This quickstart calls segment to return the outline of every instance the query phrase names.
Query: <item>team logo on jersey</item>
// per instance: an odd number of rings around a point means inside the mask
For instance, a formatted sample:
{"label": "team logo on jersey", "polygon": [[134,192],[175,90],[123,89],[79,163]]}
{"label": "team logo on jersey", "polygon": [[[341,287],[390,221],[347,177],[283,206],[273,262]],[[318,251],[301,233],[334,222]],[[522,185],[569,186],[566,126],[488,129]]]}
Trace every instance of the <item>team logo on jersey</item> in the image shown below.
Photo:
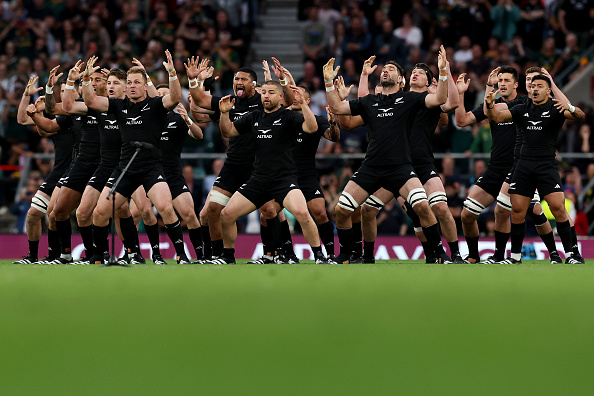
{"label": "team logo on jersey", "polygon": [[559,184],[557,184],[556,183],[555,188],[561,188]]}
{"label": "team logo on jersey", "polygon": [[140,110],[143,111],[150,110],[150,108],[148,104],[147,104]]}
{"label": "team logo on jersey", "polygon": [[529,122],[533,125],[537,125],[543,121],[527,121]]}
{"label": "team logo on jersey", "polygon": [[164,131],[163,130],[162,135],[160,140],[164,141],[168,141],[169,140],[168,136],[164,136],[169,133],[167,132],[169,131]]}
{"label": "team logo on jersey", "polygon": [[106,122],[110,123],[112,125],[116,123],[118,121],[116,120],[106,120]]}
{"label": "team logo on jersey", "polygon": [[291,184],[290,187],[295,187],[296,185],[295,184]]}
{"label": "team logo on jersey", "polygon": [[122,112],[125,114],[127,114],[127,109],[123,109]]}
{"label": "team logo on jersey", "polygon": [[382,113],[378,113],[377,117],[379,118],[393,116],[393,112],[388,112],[394,108],[390,108],[384,109],[379,108],[378,110],[384,112]]}
{"label": "team logo on jersey", "polygon": [[400,97],[396,99],[394,103],[395,104],[400,104],[404,103],[404,98],[402,97]]}
{"label": "team logo on jersey", "polygon": [[109,114],[105,113],[100,113],[101,116],[106,116]]}
{"label": "team logo on jersey", "polygon": [[81,117],[79,116],[75,118],[76,121],[80,121],[81,119]]}
{"label": "team logo on jersey", "polygon": [[246,114],[248,114],[248,111],[244,112],[237,112],[235,115],[234,120],[236,120],[245,115]]}
{"label": "team logo on jersey", "polygon": [[176,126],[176,122],[170,122],[167,127],[168,128],[175,128]]}
{"label": "team logo on jersey", "polygon": [[164,178],[163,179],[162,175],[159,175],[157,179],[159,180],[163,180]]}
{"label": "team logo on jersey", "polygon": [[258,104],[254,104],[256,105],[249,105],[249,108],[258,107]]}
{"label": "team logo on jersey", "polygon": [[104,120],[109,124],[105,124],[104,127],[104,129],[109,130],[114,130],[119,129],[119,125],[117,124],[117,120]]}
{"label": "team logo on jersey", "polygon": [[510,185],[509,189],[515,189],[516,188],[515,185],[517,183],[513,182],[515,183],[510,183]]}
{"label": "team logo on jersey", "polygon": [[261,130],[260,128],[258,131],[264,134],[265,134],[271,131],[271,129]]}
{"label": "team logo on jersey", "polygon": [[378,103],[375,103],[371,106],[374,107],[378,107]]}
{"label": "team logo on jersey", "polygon": [[546,111],[542,113],[541,116],[543,118],[550,118],[550,111]]}
{"label": "team logo on jersey", "polygon": [[139,116],[132,118],[127,118],[128,122],[127,120],[126,125],[140,125],[142,124],[142,120],[137,120],[141,117]]}
{"label": "team logo on jersey", "polygon": [[527,113],[524,114],[525,117],[529,117],[529,114]]}
{"label": "team logo on jersey", "polygon": [[278,126],[282,125],[281,119],[278,119],[274,121],[272,125],[274,126]]}
{"label": "team logo on jersey", "polygon": [[533,125],[531,125],[527,126],[527,130],[542,130],[542,126],[537,125],[543,121],[529,121],[531,120],[527,121]]}

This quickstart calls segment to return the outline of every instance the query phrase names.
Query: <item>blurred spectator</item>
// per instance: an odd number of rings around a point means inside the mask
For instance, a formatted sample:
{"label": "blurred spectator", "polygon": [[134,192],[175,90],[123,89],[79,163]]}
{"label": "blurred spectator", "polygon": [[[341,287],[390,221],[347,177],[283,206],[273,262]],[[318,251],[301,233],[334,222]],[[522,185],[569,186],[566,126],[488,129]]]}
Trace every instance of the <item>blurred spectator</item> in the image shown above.
{"label": "blurred spectator", "polygon": [[516,33],[517,27],[517,23],[521,20],[519,7],[511,0],[498,0],[496,5],[491,10],[491,18],[494,25],[492,31],[492,35],[497,37],[504,41],[510,41]]}
{"label": "blurred spectator", "polygon": [[471,50],[472,54],[472,59],[466,63],[467,70],[471,70],[478,75],[483,75],[489,73],[491,68],[490,62],[487,61],[483,55],[483,52],[481,46],[477,44],[473,45]]}
{"label": "blurred spectator", "polygon": [[487,166],[485,161],[481,159],[476,159],[474,162],[474,166],[473,173],[466,183],[466,190],[469,191],[470,189],[482,175],[486,170]]}
{"label": "blurred spectator", "polygon": [[303,27],[301,48],[304,53],[304,60],[311,60],[316,66],[317,70],[321,69],[323,65],[327,62],[328,56],[328,48],[329,38],[326,29],[327,29],[318,18],[319,10],[315,5],[309,8],[307,23]]}
{"label": "blurred spectator", "polygon": [[558,73],[571,65],[571,64],[580,60],[582,50],[578,44],[578,40],[577,36],[573,33],[568,33],[565,38],[565,46],[561,54],[561,57],[558,57],[552,69],[551,73],[554,77]]}
{"label": "blurred spectator", "polygon": [[535,61],[537,62],[539,66],[543,67],[550,72],[553,70],[555,63],[559,57],[561,51],[555,47],[555,38],[551,36],[546,38],[543,42],[539,52],[534,56]]}
{"label": "blurred spectator", "polygon": [[109,59],[111,50],[111,40],[106,28],[101,25],[101,21],[97,16],[93,15],[88,18],[87,28],[84,31],[82,39],[82,46],[83,52],[96,54],[101,59]]}
{"label": "blurred spectator", "polygon": [[219,81],[221,92],[223,96],[233,94],[233,80],[235,72],[240,68],[240,58],[238,53],[234,49],[230,47],[231,39],[231,33],[224,31],[219,34],[218,41],[218,47],[213,55],[211,60],[215,69],[214,75],[219,77]]}
{"label": "blurred spectator", "polygon": [[594,28],[593,20],[594,18],[594,1],[590,0],[567,0],[561,2],[558,11],[558,21],[560,29],[566,37],[570,32],[574,32],[578,37],[579,45],[584,48],[593,42]]}
{"label": "blurred spectator", "polygon": [[371,48],[372,40],[371,34],[367,32],[360,17],[351,17],[349,27],[346,31],[342,46],[343,55],[345,59],[349,58],[355,61],[356,64],[362,64],[367,57]]}
{"label": "blurred spectator", "polygon": [[384,64],[389,60],[393,60],[401,65],[405,64],[408,53],[408,49],[405,41],[394,34],[394,29],[392,21],[389,19],[384,19],[381,25],[381,32],[377,34],[374,40],[374,45],[373,52],[376,56],[376,62],[379,64]]}
{"label": "blurred spectator", "polygon": [[462,36],[458,43],[458,48],[454,54],[453,59],[454,63],[455,62],[467,63],[474,59],[473,58],[473,52],[470,39],[468,36]]}
{"label": "blurred spectator", "polygon": [[334,25],[334,34],[330,37],[329,42],[329,56],[336,58],[336,65],[342,65],[343,53],[342,44],[344,40],[346,32],[346,27],[343,21],[337,21]]}
{"label": "blurred spectator", "polygon": [[327,33],[332,33],[332,28],[335,24],[335,23],[341,19],[341,15],[340,12],[332,8],[331,7],[331,0],[321,0],[318,15],[319,20],[326,28],[328,30]]}
{"label": "blurred spectator", "polygon": [[398,203],[397,205],[396,199],[393,199],[384,205],[380,211],[377,218],[377,234],[383,234],[405,236],[408,229],[407,217],[404,211]]}
{"label": "blurred spectator", "polygon": [[27,213],[31,205],[32,199],[39,187],[43,182],[43,180],[38,172],[32,171],[28,182],[23,192],[20,194],[19,201],[14,204],[11,209],[11,213],[17,216],[17,219],[15,227],[13,231],[20,234],[26,233],[26,227]]}
{"label": "blurred spectator", "polygon": [[528,0],[522,2],[520,5],[521,9],[520,10],[521,21],[518,29],[520,34],[525,38],[527,46],[533,50],[538,50],[541,46],[545,25],[545,6],[542,0]]}
{"label": "blurred spectator", "polygon": [[394,35],[399,38],[405,41],[408,46],[416,48],[420,47],[420,46],[423,41],[423,34],[421,30],[417,27],[413,25],[412,17],[410,13],[406,13],[402,18],[402,26],[398,28],[394,31]]}
{"label": "blurred spectator", "polygon": [[156,16],[151,22],[145,34],[145,41],[149,41],[152,39],[158,40],[166,48],[170,48],[174,41],[176,32],[174,20],[169,14],[167,7],[162,3],[156,8]]}
{"label": "blurred spectator", "polygon": [[206,199],[224,164],[223,160],[216,158],[212,163],[212,173],[206,176],[203,181],[202,188],[203,204]]}

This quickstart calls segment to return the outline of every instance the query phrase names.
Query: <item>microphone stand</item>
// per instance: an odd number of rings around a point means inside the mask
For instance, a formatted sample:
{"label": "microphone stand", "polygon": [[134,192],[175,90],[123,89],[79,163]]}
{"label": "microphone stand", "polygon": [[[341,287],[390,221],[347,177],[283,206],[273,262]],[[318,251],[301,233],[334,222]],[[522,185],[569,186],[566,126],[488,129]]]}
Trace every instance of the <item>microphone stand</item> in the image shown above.
{"label": "microphone stand", "polygon": [[127,267],[131,267],[126,264],[119,264],[116,257],[115,252],[115,190],[118,185],[123,177],[126,173],[139,152],[141,151],[142,147],[137,147],[133,155],[128,163],[114,184],[107,197],[108,201],[112,195],[112,216],[111,239],[111,254],[107,263],[102,265],[102,267],[116,266]]}

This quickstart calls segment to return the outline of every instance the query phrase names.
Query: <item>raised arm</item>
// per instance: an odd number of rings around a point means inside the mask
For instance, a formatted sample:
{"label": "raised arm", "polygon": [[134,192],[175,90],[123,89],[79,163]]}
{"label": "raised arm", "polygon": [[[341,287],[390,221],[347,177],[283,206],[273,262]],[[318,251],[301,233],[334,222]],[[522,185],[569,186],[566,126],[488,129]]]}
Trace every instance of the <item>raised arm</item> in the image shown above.
{"label": "raised arm", "polygon": [[490,121],[497,123],[512,121],[513,119],[512,115],[507,106],[505,108],[497,106],[494,106],[494,101],[499,91],[500,90],[493,91],[486,95],[485,100],[486,114]]}
{"label": "raised arm", "polygon": [[91,85],[91,75],[100,68],[94,65],[98,59],[96,56],[92,56],[87,62],[87,64],[83,73],[82,91],[82,95],[84,100],[84,104],[89,108],[101,112],[107,112],[109,108],[109,101],[107,97],[97,96],[95,91]]}
{"label": "raised arm", "polygon": [[430,94],[426,95],[425,100],[425,104],[427,108],[431,108],[435,107],[440,106],[446,103],[448,94],[447,71],[447,60],[445,48],[441,45],[438,57],[439,79],[438,78],[437,90],[435,94]]}
{"label": "raised arm", "polygon": [[85,115],[87,114],[88,109],[84,102],[75,102],[76,95],[75,90],[75,82],[81,78],[82,73],[81,69],[84,64],[85,63],[79,60],[72,69],[70,69],[66,83],[64,94],[62,98],[62,109],[68,113],[72,114]]}
{"label": "raised arm", "polygon": [[59,107],[56,104],[55,98],[53,95],[53,89],[55,85],[58,80],[64,73],[56,74],[60,66],[59,65],[50,70],[48,81],[46,87],[46,95],[45,93],[46,101],[46,112],[49,114],[62,114],[67,115],[67,112],[62,112],[61,103]]}
{"label": "raised arm", "polygon": [[26,109],[27,114],[33,121],[37,127],[49,133],[56,132],[61,130],[56,120],[51,120],[43,116],[42,114],[38,113],[36,108],[34,104],[29,104]]}
{"label": "raised arm", "polygon": [[294,92],[291,88],[284,72],[285,68],[281,65],[277,58],[273,57],[272,58],[274,65],[272,67],[273,71],[278,79],[280,83],[283,88],[284,100],[287,107],[293,104],[295,99]]}
{"label": "raised arm", "polygon": [[17,122],[22,125],[34,125],[33,121],[27,113],[27,108],[30,103],[31,96],[43,89],[43,87],[35,88],[35,85],[38,79],[38,76],[32,76],[29,80],[27,85],[24,91],[18,108],[17,115]]}
{"label": "raised arm", "polygon": [[189,88],[194,102],[197,106],[211,110],[211,104],[212,96],[206,93],[203,89],[204,82],[208,76],[210,67],[208,66],[209,60],[204,58],[198,66],[199,57],[193,57],[188,59],[186,64],[185,64],[187,76],[189,80]]}
{"label": "raised arm", "polygon": [[327,140],[334,142],[338,142],[340,139],[340,129],[337,124],[334,114],[331,112],[329,107],[327,106],[326,108],[328,120],[330,127],[325,131],[324,136]]}
{"label": "raised arm", "polygon": [[358,90],[358,98],[366,96],[372,92],[369,89],[369,76],[374,72],[378,65],[372,66],[372,65],[376,57],[377,56],[373,55],[364,62],[360,78]]}
{"label": "raised arm", "polygon": [[465,127],[476,123],[476,118],[471,111],[466,112],[464,101],[464,94],[468,88],[470,83],[470,78],[466,82],[465,79],[466,73],[462,73],[458,78],[456,84],[457,91],[459,98],[459,104],[455,111],[455,119],[457,127]]}
{"label": "raised arm", "polygon": [[326,95],[328,104],[332,112],[337,115],[351,115],[350,107],[349,103],[345,101],[341,101],[337,92],[334,85],[333,81],[337,74],[340,66],[334,69],[335,58],[331,58],[323,67],[323,73],[326,90]]}
{"label": "raised arm", "polygon": [[221,114],[219,124],[220,129],[223,137],[229,138],[239,136],[239,134],[237,130],[231,121],[229,116],[229,112],[231,109],[236,99],[231,99],[231,95],[227,95],[219,100],[219,107]]}
{"label": "raised arm", "polygon": [[585,113],[578,107],[571,105],[571,103],[562,101],[557,99],[552,99],[555,103],[555,107],[568,119],[575,120],[581,120],[585,118]]}
{"label": "raised arm", "polygon": [[262,60],[262,67],[264,75],[264,81],[267,81],[272,79],[272,77],[269,65],[268,64],[267,60]]}
{"label": "raised arm", "polygon": [[162,100],[163,105],[166,109],[171,111],[178,105],[182,98],[181,90],[181,86],[178,78],[176,72],[172,58],[170,53],[167,49],[165,52],[167,62],[164,61],[163,63],[169,75],[169,94],[165,95]]}
{"label": "raised arm", "polygon": [[184,106],[180,103],[176,108],[181,117],[185,121],[188,126],[188,135],[193,138],[197,140],[203,139],[203,133],[201,128],[196,124],[192,120],[189,116]]}
{"label": "raised arm", "polygon": [[132,63],[136,66],[137,66],[141,68],[145,71],[147,82],[148,89],[147,87],[147,92],[150,97],[154,97],[158,96],[158,91],[147,72],[145,67],[143,65],[136,57],[132,58]]}
{"label": "raised arm", "polygon": [[[341,128],[345,130],[349,130],[357,128],[364,125],[363,120],[361,116],[343,115],[336,115],[336,119],[338,124]],[[334,83],[335,88],[338,93],[340,100],[344,101],[349,96],[352,89],[353,85],[347,88],[344,83],[344,80],[342,76],[337,76]]]}
{"label": "raised arm", "polygon": [[316,121],[315,116],[307,103],[303,94],[302,88],[293,85],[289,87],[294,91],[294,95],[295,99],[301,106],[302,111],[304,118],[302,125],[302,130],[307,133],[315,133],[318,129],[318,125]]}
{"label": "raised arm", "polygon": [[445,104],[441,106],[442,111],[446,112],[446,113],[451,111],[455,109],[459,106],[459,97],[457,89],[456,84],[451,73],[449,61],[446,61],[448,91],[447,100]]}

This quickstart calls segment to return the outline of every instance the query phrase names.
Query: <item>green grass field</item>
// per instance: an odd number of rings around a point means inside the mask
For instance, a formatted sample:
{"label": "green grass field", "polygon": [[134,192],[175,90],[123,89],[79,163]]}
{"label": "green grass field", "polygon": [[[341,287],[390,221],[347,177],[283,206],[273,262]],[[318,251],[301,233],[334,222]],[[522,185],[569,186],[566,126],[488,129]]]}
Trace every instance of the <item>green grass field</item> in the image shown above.
{"label": "green grass field", "polygon": [[0,393],[4,395],[172,395],[184,394],[229,395],[536,395],[591,395],[594,383],[591,371],[594,352],[594,259],[583,265],[549,265],[548,261],[528,262],[516,266],[480,265],[428,265],[410,261],[370,265],[162,266],[146,265],[129,268],[99,268],[95,266],[60,266],[14,265],[0,260]]}

